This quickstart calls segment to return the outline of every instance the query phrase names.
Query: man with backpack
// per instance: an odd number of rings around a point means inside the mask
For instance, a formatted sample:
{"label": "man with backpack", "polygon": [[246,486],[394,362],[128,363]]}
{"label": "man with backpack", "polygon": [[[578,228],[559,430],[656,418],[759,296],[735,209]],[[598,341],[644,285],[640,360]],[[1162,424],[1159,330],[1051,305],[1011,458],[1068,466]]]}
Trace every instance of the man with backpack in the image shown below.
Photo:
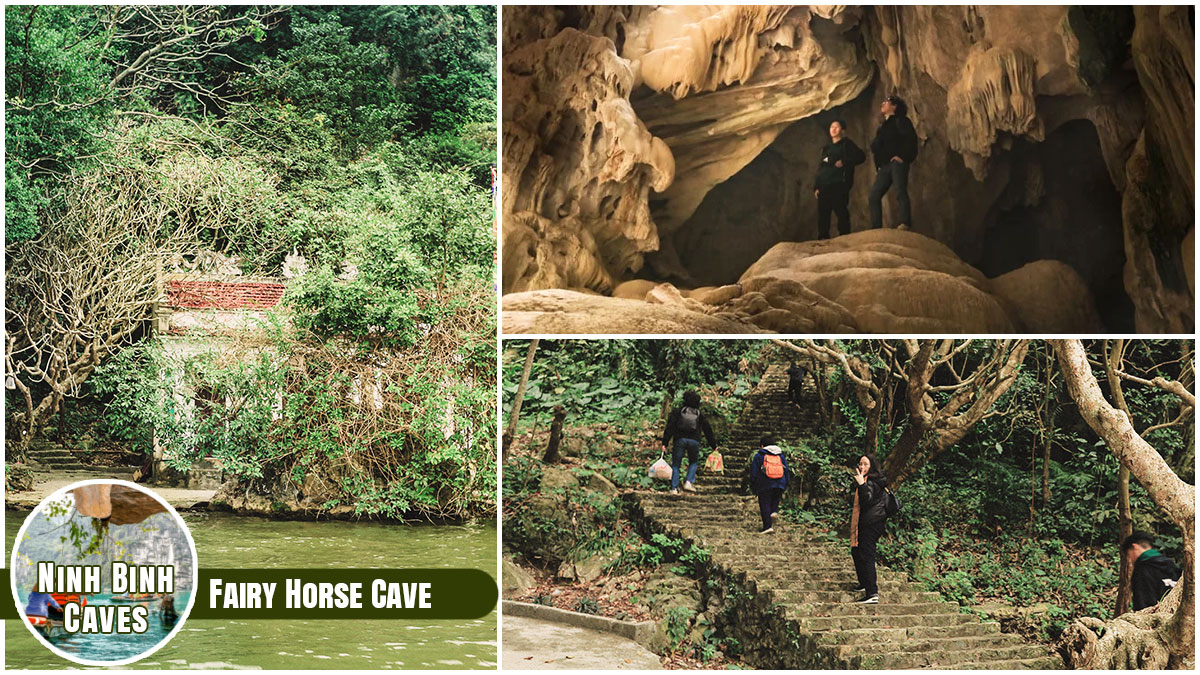
{"label": "man with backpack", "polygon": [[869,194],[869,209],[873,228],[878,229],[882,227],[882,199],[892,186],[896,186],[900,214],[897,229],[908,229],[911,225],[911,209],[907,186],[911,166],[918,154],[917,136],[911,121],[907,117],[907,104],[898,96],[893,95],[885,98],[881,104],[881,112],[885,119],[878,128],[871,146],[877,175]]}
{"label": "man with backpack", "polygon": [[776,445],[774,437],[768,434],[763,436],[761,440],[762,447],[758,450],[751,462],[751,488],[758,496],[761,517],[763,525],[759,533],[764,534],[773,532],[774,521],[777,516],[780,502],[792,474],[782,450]]}
{"label": "man with backpack", "polygon": [[1156,605],[1167,592],[1176,585],[1181,573],[1179,569],[1172,560],[1155,549],[1152,534],[1138,530],[1125,539],[1122,544],[1122,551],[1129,559],[1132,565],[1132,606],[1134,612]]}
{"label": "man with backpack", "polygon": [[807,371],[802,366],[798,366],[794,361],[790,361],[790,366],[786,372],[789,378],[788,393],[789,402],[794,403],[798,403],[800,399],[803,385],[803,381]]}
{"label": "man with backpack", "polygon": [[671,494],[679,495],[680,464],[686,451],[690,463],[682,490],[696,493],[695,482],[698,466],[701,432],[705,436],[711,449],[715,450],[717,446],[711,427],[699,408],[701,400],[699,394],[693,390],[683,394],[683,405],[670,413],[662,439],[662,445],[665,453],[673,438],[675,442],[672,457],[672,471]]}

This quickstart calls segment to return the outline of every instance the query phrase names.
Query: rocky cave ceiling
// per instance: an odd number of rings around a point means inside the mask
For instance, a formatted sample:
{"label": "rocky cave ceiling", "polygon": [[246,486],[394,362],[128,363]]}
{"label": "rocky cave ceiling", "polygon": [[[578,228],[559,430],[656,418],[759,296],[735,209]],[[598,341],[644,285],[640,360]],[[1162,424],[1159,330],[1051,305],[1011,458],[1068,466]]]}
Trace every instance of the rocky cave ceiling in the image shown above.
{"label": "rocky cave ceiling", "polygon": [[[505,332],[526,332],[1095,331],[1186,332],[1194,328],[1193,222],[1194,16],[1192,7],[914,6],[505,6],[503,43],[503,276]],[[845,119],[850,137],[866,148],[878,122],[877,101],[892,91],[906,97],[921,149],[910,178],[914,231],[863,231],[873,168],[859,167],[851,202],[853,235],[815,241],[815,202],[810,183],[830,119]]]}

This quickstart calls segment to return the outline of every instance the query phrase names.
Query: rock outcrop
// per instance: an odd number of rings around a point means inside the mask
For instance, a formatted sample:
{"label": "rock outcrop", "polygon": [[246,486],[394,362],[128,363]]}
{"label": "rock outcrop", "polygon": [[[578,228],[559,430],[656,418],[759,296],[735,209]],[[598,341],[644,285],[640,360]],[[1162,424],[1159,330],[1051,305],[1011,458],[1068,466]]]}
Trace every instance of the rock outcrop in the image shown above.
{"label": "rock outcrop", "polygon": [[[930,276],[935,270],[880,262],[873,244],[841,251],[854,265],[840,277],[827,268],[817,282],[808,266],[772,276],[770,292],[718,311],[772,330],[853,324],[859,330],[948,326],[1080,326],[1079,330],[1189,332],[1194,324],[1194,25],[1188,7],[1044,6],[599,6],[506,8],[504,44],[504,293],[565,289],[613,294],[623,283],[622,298],[643,297],[663,281],[677,288],[746,284],[748,271],[777,245],[816,237],[812,181],[831,119],[845,120],[849,137],[866,149],[879,121],[878,100],[895,91],[907,98],[921,153],[910,174],[915,230],[947,246],[959,261],[996,282],[967,275]],[[869,158],[850,195],[854,230],[867,227],[867,195],[873,174]],[[1076,313],[1054,309],[1060,286],[1040,287],[1066,279],[1071,298],[1091,297]],[[815,312],[780,306],[780,297],[796,292],[794,304],[815,303]],[[884,204],[885,220],[894,224],[890,196]],[[877,310],[863,309],[874,292]],[[833,288],[851,278],[855,288]]]}
{"label": "rock outcrop", "polygon": [[624,282],[611,297],[557,290],[529,292],[504,296],[504,329],[506,333],[566,334],[615,333],[738,333],[749,332],[808,333],[931,333],[1096,332],[1101,326],[1093,298],[1080,276],[1070,266],[1054,261],[1039,261],[992,280],[958,258],[947,246],[917,233],[893,230],[869,230],[827,240],[779,243],[748,268],[736,284],[688,290],[642,280]]}

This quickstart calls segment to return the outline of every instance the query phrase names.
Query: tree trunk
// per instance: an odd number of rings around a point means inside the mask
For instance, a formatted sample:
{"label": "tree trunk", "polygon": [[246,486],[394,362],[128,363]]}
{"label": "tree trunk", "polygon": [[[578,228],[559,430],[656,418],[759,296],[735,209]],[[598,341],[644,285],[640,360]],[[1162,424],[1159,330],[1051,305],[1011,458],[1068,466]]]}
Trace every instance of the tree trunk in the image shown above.
{"label": "tree trunk", "polygon": [[509,423],[503,437],[502,458],[507,455],[508,447],[512,441],[519,418],[521,408],[539,339],[533,338],[529,343],[521,377],[510,414]]}
{"label": "tree trunk", "polygon": [[926,407],[927,389],[932,372],[931,359],[935,340],[925,340],[919,347],[910,360],[907,370],[908,382],[905,392],[905,400],[908,412],[908,424],[896,445],[888,454],[884,466],[884,471],[894,488],[908,475],[907,466],[932,422],[932,411]]}
{"label": "tree trunk", "polygon": [[823,428],[829,428],[831,421],[831,407],[829,401],[829,395],[825,388],[824,367],[814,358],[810,358],[809,362],[818,399],[821,424]]}
{"label": "tree trunk", "polygon": [[556,405],[553,411],[553,420],[550,429],[549,438],[545,454],[543,458],[543,463],[550,464],[556,464],[561,460],[559,450],[562,433],[562,429],[566,414],[565,409],[562,405]]}
{"label": "tree trunk", "polygon": [[[1111,344],[1105,340],[1106,357],[1105,362],[1105,370],[1107,382],[1116,408],[1120,410],[1132,421],[1133,417],[1129,410],[1117,372],[1122,370],[1125,343],[1123,339],[1118,339]],[[1118,542],[1122,542],[1132,534],[1132,522],[1129,498],[1130,471],[1123,463],[1119,469],[1118,486]],[[1132,567],[1127,556],[1122,553],[1120,560],[1120,568],[1118,589],[1114,615],[1119,616],[1129,611],[1132,596]]]}
{"label": "tree trunk", "polygon": [[1071,396],[1085,421],[1146,490],[1153,501],[1181,530],[1184,547],[1183,575],[1179,583],[1157,606],[1122,615],[1106,623],[1088,616],[1071,624],[1064,635],[1068,668],[1185,668],[1194,666],[1195,644],[1195,488],[1179,479],[1159,453],[1135,432],[1129,416],[1106,401],[1089,364],[1080,340],[1052,340]]}

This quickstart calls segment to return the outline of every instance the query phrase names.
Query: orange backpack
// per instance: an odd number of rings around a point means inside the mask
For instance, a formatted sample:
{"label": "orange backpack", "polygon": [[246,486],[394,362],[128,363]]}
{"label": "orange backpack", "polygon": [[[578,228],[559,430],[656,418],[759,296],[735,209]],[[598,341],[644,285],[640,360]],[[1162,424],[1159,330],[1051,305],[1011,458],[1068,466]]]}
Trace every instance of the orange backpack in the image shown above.
{"label": "orange backpack", "polygon": [[763,467],[765,475],[771,479],[777,479],[781,478],[785,475],[783,460],[781,455],[777,455],[766,453],[763,460]]}

